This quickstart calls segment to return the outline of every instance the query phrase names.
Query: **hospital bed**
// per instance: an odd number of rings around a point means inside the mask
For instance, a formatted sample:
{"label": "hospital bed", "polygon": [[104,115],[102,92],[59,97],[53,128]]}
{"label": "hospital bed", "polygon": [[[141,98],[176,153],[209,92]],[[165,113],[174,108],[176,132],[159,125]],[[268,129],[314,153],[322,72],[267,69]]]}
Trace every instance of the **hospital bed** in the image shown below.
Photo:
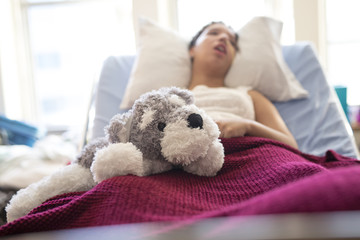
{"label": "hospital bed", "polygon": [[[334,90],[327,80],[324,72],[314,50],[313,46],[308,42],[300,42],[293,45],[282,47],[284,59],[301,84],[309,93],[309,97],[302,99],[285,102],[274,102],[275,105],[285,122],[297,141],[300,150],[306,153],[317,155],[323,155],[327,150],[332,149],[343,155],[351,157],[358,158],[359,155],[350,125],[346,117]],[[92,134],[92,138],[100,137],[104,135],[103,129],[108,123],[111,117],[117,113],[127,111],[119,107],[124,95],[133,64],[136,56],[114,56],[108,58],[104,64],[99,81],[95,106],[96,110]]]}
{"label": "hospital bed", "polygon": [[[312,208],[307,213],[307,201],[303,209],[293,212],[289,210],[263,214],[242,214],[233,216],[230,208],[224,213],[183,222],[171,221],[148,223],[115,224],[114,226],[106,226],[106,220],[90,223],[85,229],[58,231],[14,236],[18,239],[25,239],[30,236],[39,239],[53,238],[60,239],[96,239],[103,237],[110,239],[116,239],[120,237],[138,239],[294,239],[325,239],[329,238],[338,239],[360,239],[360,231],[355,226],[360,223],[360,214],[357,210],[334,208],[329,212]],[[330,166],[339,159],[345,163],[350,162],[355,165],[359,155],[350,126],[340,104],[333,87],[329,84],[311,44],[306,42],[301,42],[291,45],[282,47],[284,59],[301,84],[309,93],[309,97],[283,102],[273,102],[298,143],[300,152],[289,148],[288,151],[313,159],[324,159],[320,156],[327,156],[322,166]],[[119,109],[136,56],[111,56],[104,63],[97,86],[95,101],[95,114],[91,131],[91,139],[104,136],[104,128],[115,114],[127,111]],[[91,196],[105,190],[97,188],[90,193],[73,193],[55,198],[37,210],[33,215],[53,226],[47,229],[41,228],[34,230],[34,226],[41,226],[41,222],[34,225],[35,219],[30,217],[19,221],[8,227],[0,230],[9,234],[25,232],[26,226],[31,226],[32,231],[57,230],[85,226],[72,215],[69,221],[75,221],[75,225],[68,225],[58,219],[63,204],[69,209],[78,199],[88,197],[93,200]],[[119,179],[107,186],[106,191],[120,186],[123,181],[130,179],[135,181],[131,176]],[[289,182],[275,191],[296,191],[296,186]],[[119,202],[104,203],[102,198],[98,205],[82,205],[82,207],[111,206],[125,203]],[[302,182],[298,187],[310,186],[312,180],[320,180],[321,176],[317,178],[310,175],[306,183]],[[351,200],[358,199],[357,187],[352,180],[349,184],[354,187],[354,194]],[[260,204],[250,204],[249,208],[266,203],[266,199],[258,199]],[[163,179],[161,174],[154,177],[154,181]],[[184,178],[183,174],[176,171],[174,175]],[[246,206],[236,210],[247,212]],[[268,209],[277,209],[275,204]],[[142,214],[133,209],[135,215]],[[165,173],[168,178],[173,173]],[[57,214],[50,217],[51,211]],[[318,189],[325,189],[320,184]],[[122,213],[114,211],[113,215]],[[71,214],[71,210],[67,210],[67,214]],[[344,156],[339,158],[336,154]],[[311,194],[317,193],[310,190]]]}

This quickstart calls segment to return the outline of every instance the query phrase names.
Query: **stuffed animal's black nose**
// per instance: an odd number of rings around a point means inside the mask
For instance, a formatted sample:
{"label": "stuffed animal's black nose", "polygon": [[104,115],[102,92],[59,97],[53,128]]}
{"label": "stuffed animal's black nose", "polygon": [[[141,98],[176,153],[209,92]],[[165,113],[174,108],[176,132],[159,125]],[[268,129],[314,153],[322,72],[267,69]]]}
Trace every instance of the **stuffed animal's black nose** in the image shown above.
{"label": "stuffed animal's black nose", "polygon": [[201,116],[201,115],[193,113],[194,114],[190,114],[187,120],[189,124],[188,127],[193,128],[198,128],[202,129],[203,125],[203,120]]}

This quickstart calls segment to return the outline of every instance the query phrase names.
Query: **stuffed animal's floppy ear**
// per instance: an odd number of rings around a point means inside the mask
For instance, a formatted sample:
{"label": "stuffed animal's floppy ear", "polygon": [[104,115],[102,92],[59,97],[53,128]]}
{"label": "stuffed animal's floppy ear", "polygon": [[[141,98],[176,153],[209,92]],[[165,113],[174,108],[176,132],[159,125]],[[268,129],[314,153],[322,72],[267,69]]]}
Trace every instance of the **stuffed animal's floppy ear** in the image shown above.
{"label": "stuffed animal's floppy ear", "polygon": [[128,142],[129,138],[130,131],[132,118],[132,110],[129,110],[129,111],[123,114],[118,114],[113,117],[110,121],[109,125],[105,127],[105,134],[107,138],[110,143]]}
{"label": "stuffed animal's floppy ear", "polygon": [[172,88],[168,88],[168,90],[167,90],[169,94],[174,94],[178,96],[184,100],[187,105],[193,104],[194,102],[194,98],[192,94],[189,90],[177,88],[178,87],[170,87]]}

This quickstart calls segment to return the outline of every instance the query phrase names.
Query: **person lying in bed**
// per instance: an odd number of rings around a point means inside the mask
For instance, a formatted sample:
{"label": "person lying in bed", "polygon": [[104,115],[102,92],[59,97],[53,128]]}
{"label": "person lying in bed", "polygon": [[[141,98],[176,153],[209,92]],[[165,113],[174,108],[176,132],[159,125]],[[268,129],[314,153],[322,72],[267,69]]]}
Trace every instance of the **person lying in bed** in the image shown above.
{"label": "person lying in bed", "polygon": [[221,133],[220,137],[225,138],[237,137],[246,135],[251,136],[263,137],[276,140],[284,143],[296,148],[298,147],[295,139],[291,133],[274,105],[265,97],[260,93],[247,87],[241,87],[234,89],[225,87],[225,77],[232,64],[236,51],[241,51],[237,44],[238,36],[232,29],[221,22],[212,22],[204,27],[194,36],[189,45],[189,49],[192,60],[192,69],[191,80],[188,88],[193,92],[195,99],[195,104],[206,111],[217,123]]}

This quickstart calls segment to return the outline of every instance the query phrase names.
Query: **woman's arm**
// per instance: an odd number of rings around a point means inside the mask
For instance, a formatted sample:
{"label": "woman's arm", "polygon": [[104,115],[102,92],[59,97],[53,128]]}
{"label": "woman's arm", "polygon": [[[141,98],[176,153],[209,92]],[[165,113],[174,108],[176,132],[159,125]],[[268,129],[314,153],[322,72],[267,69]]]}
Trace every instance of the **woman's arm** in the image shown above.
{"label": "woman's arm", "polygon": [[228,138],[233,137],[243,136],[245,135],[261,137],[277,140],[281,142],[285,143],[293,147],[298,148],[297,144],[295,140],[282,118],[273,104],[259,92],[251,90],[249,94],[253,100],[255,112],[255,121],[248,120],[244,119],[237,121],[223,121],[217,123],[219,127],[221,133],[220,137]]}

